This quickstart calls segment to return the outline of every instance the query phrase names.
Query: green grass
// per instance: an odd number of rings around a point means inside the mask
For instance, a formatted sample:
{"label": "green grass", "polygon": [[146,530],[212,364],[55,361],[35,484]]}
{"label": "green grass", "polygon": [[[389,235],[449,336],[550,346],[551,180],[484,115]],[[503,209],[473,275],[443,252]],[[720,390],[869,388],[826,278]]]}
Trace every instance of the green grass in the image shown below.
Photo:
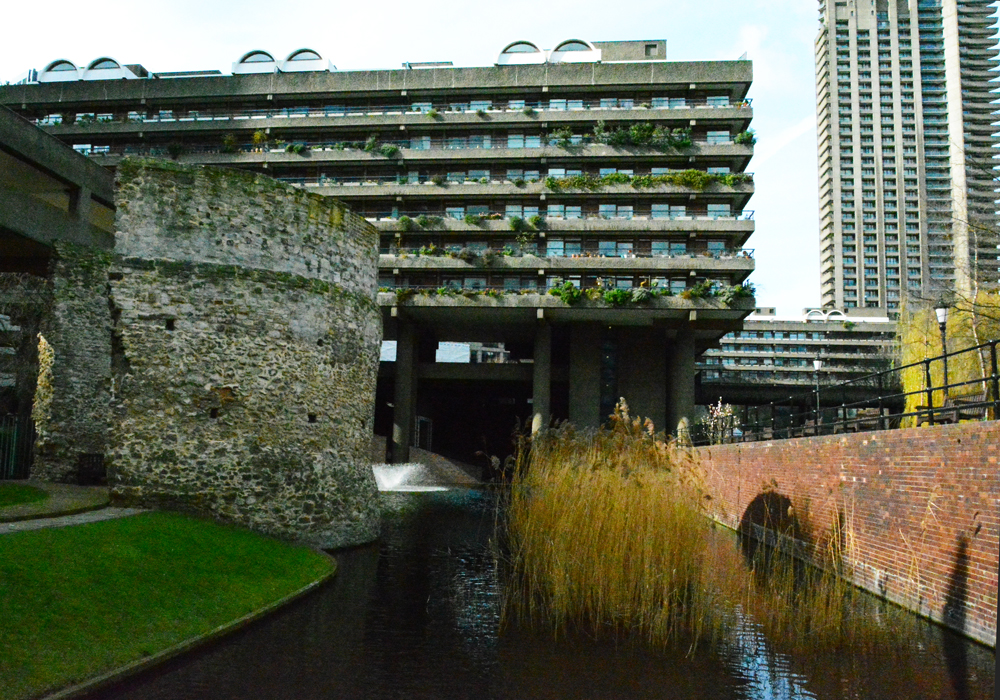
{"label": "green grass", "polygon": [[39,502],[48,498],[48,494],[43,490],[35,487],[14,483],[0,483],[0,508],[10,506]]}
{"label": "green grass", "polygon": [[171,513],[153,513],[71,527],[0,535],[0,699],[28,698],[75,683],[160,651],[193,636],[207,632],[281,598],[329,572],[334,564],[308,548],[295,547],[243,530]]}

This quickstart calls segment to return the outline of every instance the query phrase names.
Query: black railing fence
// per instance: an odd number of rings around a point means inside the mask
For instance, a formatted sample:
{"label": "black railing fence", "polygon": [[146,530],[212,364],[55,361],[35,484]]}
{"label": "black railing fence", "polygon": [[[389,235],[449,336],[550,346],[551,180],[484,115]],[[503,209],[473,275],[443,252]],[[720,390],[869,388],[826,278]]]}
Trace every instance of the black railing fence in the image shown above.
{"label": "black railing fence", "polygon": [[16,414],[14,415],[0,415],[0,480],[19,479],[28,478],[33,458],[33,451],[35,439],[35,433],[34,424],[30,414]]}
{"label": "black railing fence", "polygon": [[[692,427],[691,439],[696,444],[744,442],[954,423],[965,420],[995,420],[1000,418],[1000,374],[998,370],[998,346],[1000,338],[980,344],[830,385],[820,384],[821,369],[814,371],[816,388],[765,404],[736,408],[732,414],[703,421]],[[920,388],[904,390],[903,376],[908,374],[909,384],[920,383]],[[978,378],[966,379],[971,373]]]}

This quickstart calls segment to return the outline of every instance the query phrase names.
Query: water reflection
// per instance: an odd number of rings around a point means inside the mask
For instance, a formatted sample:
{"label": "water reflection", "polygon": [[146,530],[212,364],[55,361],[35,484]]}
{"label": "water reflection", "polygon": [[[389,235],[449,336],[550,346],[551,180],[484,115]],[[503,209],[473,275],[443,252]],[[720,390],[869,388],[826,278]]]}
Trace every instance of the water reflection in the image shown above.
{"label": "water reflection", "polygon": [[[384,493],[389,512],[380,544],[338,552],[339,575],[324,589],[277,615],[196,654],[93,697],[127,699],[278,699],[289,700],[415,698],[525,699],[700,699],[717,700],[929,698],[993,698],[994,655],[984,648],[958,640],[965,669],[960,684],[949,673],[944,640],[954,644],[955,637],[914,619],[894,647],[862,655],[840,653],[814,658],[793,658],[779,652],[753,620],[742,618],[737,632],[715,652],[700,652],[691,659],[680,653],[651,650],[627,640],[595,639],[579,633],[565,635],[555,642],[547,635],[517,628],[498,633],[497,583],[488,542],[493,526],[492,499],[487,492]],[[734,565],[742,565],[742,554],[730,533],[717,532],[721,543]]]}

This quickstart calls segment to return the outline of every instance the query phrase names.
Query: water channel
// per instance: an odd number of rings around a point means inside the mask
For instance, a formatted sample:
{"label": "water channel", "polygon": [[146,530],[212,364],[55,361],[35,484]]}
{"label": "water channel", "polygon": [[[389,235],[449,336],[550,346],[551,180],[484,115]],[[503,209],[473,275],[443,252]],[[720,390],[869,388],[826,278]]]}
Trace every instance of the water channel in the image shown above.
{"label": "water channel", "polygon": [[[498,629],[498,589],[488,540],[492,534],[494,497],[486,490],[449,490],[383,494],[387,513],[380,543],[335,553],[339,573],[329,584],[283,611],[217,643],[91,697],[136,700],[168,699],[243,700],[250,698],[293,700],[362,699],[619,699],[623,698],[761,700],[790,698],[976,700],[994,697],[995,653],[914,617],[907,620],[892,647],[865,654],[841,653],[800,659],[778,653],[751,622],[718,649],[687,658],[683,653],[648,649],[627,641],[595,641],[584,635],[559,638],[523,629]],[[737,547],[735,538],[726,536],[720,546]]]}

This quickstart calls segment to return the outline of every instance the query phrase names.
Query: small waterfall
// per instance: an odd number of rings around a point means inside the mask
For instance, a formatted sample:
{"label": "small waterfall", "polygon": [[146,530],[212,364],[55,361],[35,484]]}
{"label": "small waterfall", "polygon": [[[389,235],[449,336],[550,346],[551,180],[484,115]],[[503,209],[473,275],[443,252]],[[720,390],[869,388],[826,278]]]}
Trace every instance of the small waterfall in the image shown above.
{"label": "small waterfall", "polygon": [[435,483],[434,477],[424,465],[413,463],[409,464],[373,464],[373,470],[379,491],[440,491],[447,490],[447,487]]}

